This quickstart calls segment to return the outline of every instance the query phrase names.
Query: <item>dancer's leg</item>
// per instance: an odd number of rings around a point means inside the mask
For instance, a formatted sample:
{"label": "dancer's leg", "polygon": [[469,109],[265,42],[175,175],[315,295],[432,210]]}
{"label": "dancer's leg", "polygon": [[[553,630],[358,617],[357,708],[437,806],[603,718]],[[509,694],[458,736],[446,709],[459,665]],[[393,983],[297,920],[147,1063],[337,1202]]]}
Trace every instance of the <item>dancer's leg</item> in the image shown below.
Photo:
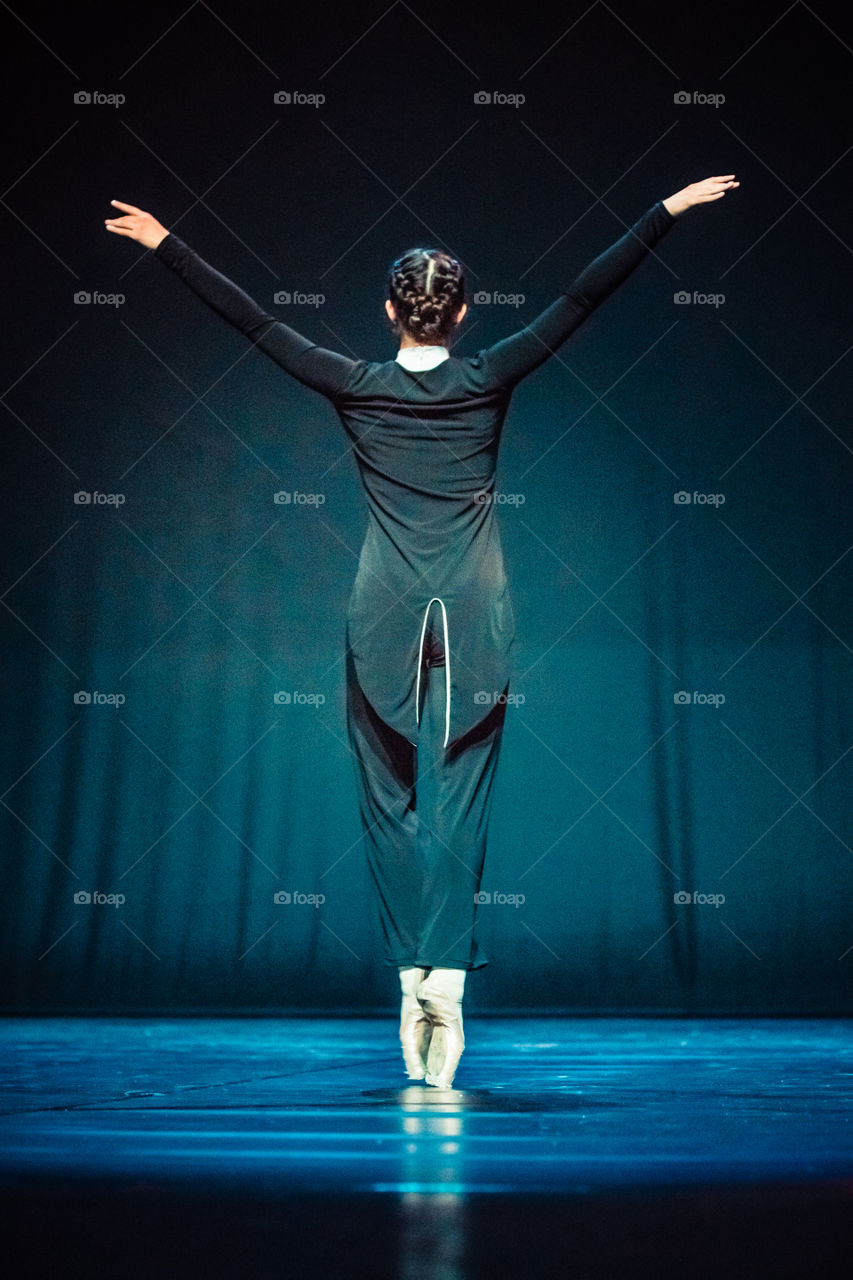
{"label": "dancer's leg", "polygon": [[356,763],[355,775],[364,835],[365,850],[385,941],[386,964],[400,966],[416,966],[421,902],[421,875],[417,860],[417,821],[414,808],[414,749],[411,743],[382,720],[368,701],[359,684],[350,651],[347,655],[347,725],[350,744]]}
{"label": "dancer's leg", "polygon": [[424,965],[470,970],[489,963],[475,936],[476,898],[483,874],[489,817],[506,709],[505,701],[497,703],[472,731],[446,749],[442,747],[445,721],[445,685],[443,668],[433,668],[429,673],[417,753],[416,803],[419,827],[419,851],[423,867],[423,895],[417,960]]}
{"label": "dancer's leg", "polygon": [[425,1083],[441,1088],[451,1087],[464,1046],[462,1003],[467,971],[487,962],[474,937],[477,897],[483,870],[488,822],[506,705],[500,701],[470,734],[449,749],[444,749],[446,684],[439,646],[432,644],[432,657],[440,662],[428,669],[417,752],[416,804],[419,830],[418,849],[424,867],[419,956],[432,967],[417,990],[417,999],[433,1025],[425,1066]]}
{"label": "dancer's leg", "polygon": [[417,999],[417,990],[429,970],[416,964],[421,904],[421,871],[417,847],[418,830],[414,806],[414,747],[380,718],[359,686],[352,655],[347,651],[347,728],[356,766],[355,772],[368,866],[385,942],[386,964],[398,966],[401,989],[400,1040],[408,1076],[412,1080],[424,1079],[433,1027]]}
{"label": "dancer's leg", "polygon": [[417,967],[400,967],[399,972],[402,992],[401,1009],[400,1037],[407,1074],[411,1080],[423,1080],[426,1074],[433,1027],[433,1022],[418,1000],[417,993],[429,970]]}
{"label": "dancer's leg", "polygon": [[425,1060],[425,1078],[427,1084],[443,1088],[451,1087],[460,1058],[465,1046],[462,1011],[462,1002],[467,974],[465,970],[437,968],[431,970],[418,988],[417,997],[421,1007],[432,1023],[432,1033]]}
{"label": "dancer's leg", "polygon": [[[419,1079],[425,1070],[428,1083],[449,1087],[463,1048],[461,1001],[466,971],[488,963],[473,936],[476,903],[483,867],[487,827],[505,708],[501,702],[464,738],[445,750],[445,675],[440,666],[427,673],[417,756],[417,798],[415,783],[415,753],[411,743],[387,725],[370,705],[359,684],[351,654],[347,652],[347,724],[356,766],[356,777],[368,865],[374,885],[386,946],[386,963],[398,966],[402,990],[401,1039],[410,1079]],[[417,1014],[409,988],[425,973],[414,994],[430,1024]]]}

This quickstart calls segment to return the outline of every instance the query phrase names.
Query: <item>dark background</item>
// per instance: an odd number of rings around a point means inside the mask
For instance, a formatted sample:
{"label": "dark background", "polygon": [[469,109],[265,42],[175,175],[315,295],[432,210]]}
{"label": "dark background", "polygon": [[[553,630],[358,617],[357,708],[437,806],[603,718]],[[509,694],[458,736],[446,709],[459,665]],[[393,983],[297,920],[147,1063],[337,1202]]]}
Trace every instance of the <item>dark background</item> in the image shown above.
{"label": "dark background", "polygon": [[[8,1010],[390,1009],[398,999],[368,884],[344,719],[344,617],[367,515],[354,463],[332,407],[264,359],[140,246],[104,231],[112,196],[147,209],[271,310],[325,347],[377,360],[396,353],[382,309],[387,264],[412,245],[447,247],[467,264],[469,289],[524,295],[523,305],[472,305],[455,351],[470,355],[531,319],[653,202],[709,175],[735,172],[741,188],[681,219],[635,274],[513,398],[500,457],[501,524],[519,637],[495,802],[478,930],[491,964],[470,982],[474,1008],[803,1013],[849,1011],[853,945],[851,626],[851,82],[853,27],[828,5],[570,3],[559,7],[480,4],[284,6],[197,2],[188,6],[4,6],[6,152],[2,194],[4,334],[2,656],[2,969]],[[321,306],[272,304],[277,290],[325,295]],[[322,106],[274,103],[279,90],[326,95]],[[478,91],[526,95],[523,105],[474,103]],[[326,896],[322,905],[273,903],[278,891]],[[273,504],[280,490],[320,495],[323,504]],[[79,691],[123,696],[123,705],[74,703]],[[73,101],[78,92],[125,95],[121,106]],[[124,495],[123,505],[74,502],[77,492]],[[676,92],[725,95],[724,103],[675,103]],[[122,905],[74,901],[79,892],[125,895]],[[124,295],[121,304],[74,302],[78,292]],[[276,704],[281,689],[326,699]],[[675,304],[679,289],[724,300]],[[725,500],[676,503],[678,491]],[[678,891],[725,900],[675,902]]]}

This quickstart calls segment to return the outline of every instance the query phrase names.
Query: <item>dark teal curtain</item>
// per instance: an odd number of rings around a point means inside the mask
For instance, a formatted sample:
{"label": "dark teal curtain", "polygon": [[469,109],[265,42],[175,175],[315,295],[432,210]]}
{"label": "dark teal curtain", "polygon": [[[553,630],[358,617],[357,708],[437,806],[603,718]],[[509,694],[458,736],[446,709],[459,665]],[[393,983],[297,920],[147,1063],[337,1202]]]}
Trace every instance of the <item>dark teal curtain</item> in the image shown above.
{"label": "dark teal curtain", "polygon": [[367,515],[354,464],[332,408],[256,353],[151,256],[102,229],[112,196],[147,208],[229,276],[323,346],[379,360],[395,354],[382,309],[385,267],[412,244],[447,246],[468,264],[470,294],[525,295],[522,304],[474,302],[456,351],[469,355],[530,319],[655,200],[708,175],[736,172],[741,189],[684,217],[626,285],[516,394],[505,429],[498,490],[519,637],[478,926],[490,964],[471,983],[477,1009],[836,1013],[850,1010],[853,864],[850,598],[853,572],[848,92],[851,39],[824,6],[584,6],[521,15],[516,6],[331,6],[300,14],[257,4],[146,8],[128,24],[104,4],[80,14],[40,4],[1,18],[14,72],[3,92],[15,127],[5,167],[2,696],[2,967],[6,1010],[391,1009],[399,993],[383,953],[363,852],[344,716],[344,617]]}

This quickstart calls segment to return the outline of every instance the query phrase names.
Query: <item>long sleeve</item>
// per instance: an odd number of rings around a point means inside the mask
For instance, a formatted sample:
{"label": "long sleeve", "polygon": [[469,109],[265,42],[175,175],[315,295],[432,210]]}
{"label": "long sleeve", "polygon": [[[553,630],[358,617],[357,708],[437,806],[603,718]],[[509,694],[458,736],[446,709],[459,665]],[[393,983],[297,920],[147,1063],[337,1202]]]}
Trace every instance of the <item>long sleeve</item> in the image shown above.
{"label": "long sleeve", "polygon": [[632,272],[669,230],[676,220],[659,200],[619,239],[587,266],[563,294],[527,326],[483,351],[484,360],[496,382],[510,388],[543,363]]}
{"label": "long sleeve", "polygon": [[349,382],[357,362],[320,346],[269,314],[239,287],[205,261],[174,233],[169,233],[154,250],[154,255],[178,275],[191,290],[214,311],[248,338],[278,365],[303,384],[334,400]]}

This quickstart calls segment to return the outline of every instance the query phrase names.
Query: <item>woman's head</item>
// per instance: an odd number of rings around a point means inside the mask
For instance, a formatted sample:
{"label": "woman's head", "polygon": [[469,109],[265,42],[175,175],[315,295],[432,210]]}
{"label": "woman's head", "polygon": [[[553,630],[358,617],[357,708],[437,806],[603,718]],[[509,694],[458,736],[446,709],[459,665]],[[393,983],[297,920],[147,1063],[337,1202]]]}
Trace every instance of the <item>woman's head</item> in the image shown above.
{"label": "woman's head", "polygon": [[459,262],[442,250],[417,248],[408,251],[393,263],[388,273],[388,299],[385,305],[395,333],[421,344],[447,345],[453,329],[467,310],[463,272]]}

